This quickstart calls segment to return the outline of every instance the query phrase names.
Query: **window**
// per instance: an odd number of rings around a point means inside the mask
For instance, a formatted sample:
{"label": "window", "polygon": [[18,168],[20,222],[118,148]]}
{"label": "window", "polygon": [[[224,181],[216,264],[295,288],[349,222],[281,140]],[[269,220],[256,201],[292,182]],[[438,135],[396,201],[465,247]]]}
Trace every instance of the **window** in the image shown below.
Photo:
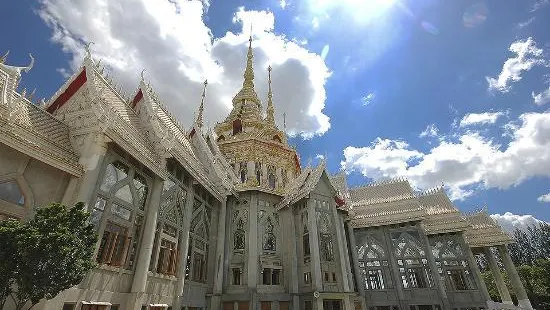
{"label": "window", "polygon": [[338,281],[336,279],[336,273],[333,272],[332,275],[332,281],[334,282]]}
{"label": "window", "polygon": [[304,258],[304,262],[309,262],[310,258],[310,247],[309,234],[308,225],[309,227],[308,219],[308,215],[307,211],[303,211],[301,214],[301,220],[303,232],[302,235],[302,247]]}
{"label": "window", "polygon": [[267,301],[264,301],[260,302],[260,310],[271,310],[271,302]]}
{"label": "window", "polygon": [[155,233],[154,244],[150,262],[149,270],[161,274],[175,276],[178,270],[179,252],[179,237],[183,227],[183,209],[185,208],[186,192],[174,179],[170,179],[164,182],[159,209],[159,217]]}
{"label": "window", "polygon": [[332,238],[330,234],[320,234],[320,244],[321,260],[328,261],[333,261],[334,259],[333,246],[332,242]]}
{"label": "window", "polygon": [[188,256],[187,276],[191,276],[190,280],[192,281],[205,283],[207,275],[208,244],[209,240],[210,232],[211,210],[209,205],[206,204],[207,201],[199,200],[196,196],[193,207],[193,218],[191,219],[190,236],[190,248]]}
{"label": "window", "polygon": [[241,162],[240,165],[240,173],[239,171],[241,183],[245,183],[247,180],[247,166],[246,162]]}
{"label": "window", "polygon": [[[93,202],[89,219],[102,236],[96,261],[101,264],[132,269],[137,251],[148,193],[148,180],[134,168],[117,159],[106,163],[99,186],[97,196]],[[111,153],[111,157],[116,156]],[[99,231],[104,226],[103,231]]]}
{"label": "window", "polygon": [[110,310],[119,310],[120,309],[120,305],[111,305]]}
{"label": "window", "polygon": [[157,265],[156,271],[159,273],[169,275],[175,275],[177,268],[178,252],[176,248],[176,244],[167,240],[162,239]]}
{"label": "window", "polygon": [[25,203],[25,198],[19,186],[15,180],[9,180],[0,184],[0,199],[19,205],[23,206]]}
{"label": "window", "polygon": [[312,301],[307,300],[305,301],[304,302],[304,310],[313,310]]}
{"label": "window", "polygon": [[456,269],[452,269],[454,270],[448,270],[447,273],[452,286],[454,290],[469,290],[466,280],[462,271],[463,270]]}
{"label": "window", "polygon": [[256,162],[255,164],[255,168],[256,184],[257,186],[261,186],[262,176],[262,166],[261,162]]}
{"label": "window", "polygon": [[233,135],[235,135],[241,132],[242,132],[242,121],[239,119],[237,119],[232,122],[233,127]]}
{"label": "window", "polygon": [[262,284],[267,285],[278,285],[280,284],[280,280],[281,270],[279,269],[264,268],[262,272]]}
{"label": "window", "polygon": [[225,141],[225,137],[223,135],[219,135],[221,136],[217,138],[217,142],[221,142]]}
{"label": "window", "polygon": [[423,268],[415,267],[417,268],[408,268],[409,282],[409,286],[413,288],[426,288],[427,286],[425,279],[423,275]]}
{"label": "window", "polygon": [[281,143],[282,142],[279,136],[277,135],[276,134],[273,138],[273,140],[279,143]]}
{"label": "window", "polygon": [[110,222],[108,222],[105,228],[100,244],[98,254],[96,259],[98,263],[114,266],[122,266],[125,262],[129,244],[131,239],[128,235],[126,228],[120,226]]}
{"label": "window", "polygon": [[409,230],[407,231],[400,231],[392,233],[391,235],[393,246],[399,269],[399,273],[403,287],[406,288],[425,288],[433,286],[433,281],[423,245],[419,240],[420,238],[419,232],[415,230]]}
{"label": "window", "polygon": [[310,284],[311,282],[311,272],[305,272],[304,275],[304,283],[306,284]]}
{"label": "window", "polygon": [[273,225],[270,217],[268,217],[266,221],[265,231],[264,233],[263,240],[264,238],[263,246],[263,250],[266,252],[275,252],[276,250],[276,238],[273,232]]}
{"label": "window", "polygon": [[237,228],[234,235],[234,250],[239,251],[244,251],[245,247],[245,232],[243,228],[244,224],[242,219],[239,219],[239,221],[237,225]]}
{"label": "window", "polygon": [[73,303],[64,303],[62,310],[74,310],[76,305]]}
{"label": "window", "polygon": [[383,276],[382,275],[382,270],[378,269],[371,269],[367,271],[367,281],[366,279],[367,284],[367,288],[373,290],[378,290],[385,289]]}
{"label": "window", "polygon": [[239,268],[233,268],[232,271],[232,284],[235,285],[241,285],[241,269]]}

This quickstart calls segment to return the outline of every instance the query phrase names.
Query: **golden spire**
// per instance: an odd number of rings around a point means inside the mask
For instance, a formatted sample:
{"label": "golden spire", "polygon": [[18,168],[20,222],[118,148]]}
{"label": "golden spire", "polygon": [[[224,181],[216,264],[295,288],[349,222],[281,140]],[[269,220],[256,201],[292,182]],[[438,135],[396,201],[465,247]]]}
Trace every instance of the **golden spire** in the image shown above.
{"label": "golden spire", "polygon": [[253,86],[254,73],[253,70],[253,54],[251,44],[252,46],[252,36],[250,36],[249,39],[249,45],[247,55],[247,61],[246,68],[244,74],[244,79],[243,86]]}
{"label": "golden spire", "polygon": [[274,116],[274,109],[272,99],[271,77],[271,71],[272,69],[270,65],[268,68],[268,95],[267,114],[267,122],[272,125],[276,124],[275,123]]}
{"label": "golden spire", "polygon": [[203,119],[204,103],[206,88],[208,83],[206,79],[204,82],[203,93],[202,91],[201,102],[199,108],[198,114],[197,116],[196,123],[199,128],[202,128],[203,124]]}

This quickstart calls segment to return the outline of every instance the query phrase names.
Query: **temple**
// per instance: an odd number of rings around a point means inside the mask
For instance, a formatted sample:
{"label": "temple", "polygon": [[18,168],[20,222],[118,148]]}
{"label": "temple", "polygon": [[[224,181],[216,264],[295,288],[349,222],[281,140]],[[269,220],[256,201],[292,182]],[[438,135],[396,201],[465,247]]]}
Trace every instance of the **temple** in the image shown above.
{"label": "temple", "polygon": [[[195,122],[185,127],[172,115],[143,75],[133,94],[127,99],[88,51],[81,66],[47,102],[33,103],[30,93],[17,90],[21,76],[33,66],[20,67],[8,65],[7,55],[0,59],[0,221],[11,218],[22,220],[32,217],[35,207],[58,201],[66,205],[85,202],[99,236],[93,259],[98,263],[80,284],[36,305],[33,309],[94,310],[196,310],[200,309],[247,310],[321,310],[441,310],[470,309],[532,309],[506,246],[513,240],[483,211],[463,215],[450,201],[442,187],[419,193],[404,179],[395,179],[349,188],[344,174],[329,175],[324,160],[316,166],[302,167],[296,150],[289,145],[286,133],[275,122],[277,96],[271,85],[271,67],[267,68],[269,86],[265,106],[254,88],[253,42],[250,38],[241,90],[236,90],[230,114],[212,128],[203,128],[203,111],[208,108],[207,81],[199,98],[191,98],[189,103],[198,107]],[[485,256],[493,272],[502,302],[492,302],[476,261],[477,254]],[[519,303],[514,307],[508,288],[501,275],[501,266],[507,274]],[[4,309],[16,309],[9,299]]]}

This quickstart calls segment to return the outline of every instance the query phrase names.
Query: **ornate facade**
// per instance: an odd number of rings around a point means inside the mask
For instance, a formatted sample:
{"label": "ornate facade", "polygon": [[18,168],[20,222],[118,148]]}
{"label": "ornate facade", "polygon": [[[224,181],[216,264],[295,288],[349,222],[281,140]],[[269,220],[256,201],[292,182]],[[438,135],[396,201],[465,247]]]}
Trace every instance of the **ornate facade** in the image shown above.
{"label": "ornate facade", "polygon": [[[400,179],[348,189],[344,174],[329,176],[323,161],[316,167],[301,167],[298,155],[274,120],[275,106],[271,84],[271,68],[268,68],[269,84],[265,114],[261,100],[255,90],[252,45],[250,40],[242,87],[232,100],[233,107],[229,115],[212,129],[203,129],[206,83],[195,122],[187,128],[182,127],[158,98],[152,86],[142,79],[131,98],[125,98],[88,51],[82,65],[48,101],[35,104],[25,90],[17,91],[22,72],[32,68],[9,66],[5,56],[0,61],[0,219],[13,218],[23,220],[32,216],[33,207],[59,201],[69,206],[81,200],[86,203],[99,236],[94,255],[97,266],[80,284],[36,305],[36,309],[90,310],[127,309],[212,309],[237,310],[251,309],[400,310],[514,308],[495,257],[497,251],[511,280],[521,308],[532,309],[505,246],[512,241],[485,212],[466,215],[456,209],[441,188],[419,194],[414,192],[407,181]],[[491,301],[473,255],[486,255],[493,271],[503,301],[500,305]]]}

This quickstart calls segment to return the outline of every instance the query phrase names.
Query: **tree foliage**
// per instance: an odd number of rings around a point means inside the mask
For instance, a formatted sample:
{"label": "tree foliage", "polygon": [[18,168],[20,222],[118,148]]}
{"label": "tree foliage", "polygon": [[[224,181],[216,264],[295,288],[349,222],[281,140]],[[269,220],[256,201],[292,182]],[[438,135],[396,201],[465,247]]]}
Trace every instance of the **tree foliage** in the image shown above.
{"label": "tree foliage", "polygon": [[513,239],[516,242],[508,246],[512,260],[516,266],[523,265],[533,265],[537,259],[550,259],[550,224],[541,221],[538,225],[529,226],[526,230],[516,229],[513,233]]}
{"label": "tree foliage", "polygon": [[[11,221],[0,224],[16,231],[12,244],[5,240],[0,240],[0,244],[6,243],[13,245],[4,255],[13,258],[8,262],[0,259],[0,271],[4,268],[12,268],[13,272],[10,276],[9,286],[1,288],[10,292],[19,310],[27,303],[33,305],[37,303],[43,298],[50,299],[56,296],[59,292],[79,283],[94,265],[92,258],[97,238],[92,224],[87,221],[89,214],[84,210],[84,206],[81,202],[70,209],[60,204],[54,203],[46,207],[38,209],[33,219],[18,226]],[[4,237],[0,233],[0,238]]]}

